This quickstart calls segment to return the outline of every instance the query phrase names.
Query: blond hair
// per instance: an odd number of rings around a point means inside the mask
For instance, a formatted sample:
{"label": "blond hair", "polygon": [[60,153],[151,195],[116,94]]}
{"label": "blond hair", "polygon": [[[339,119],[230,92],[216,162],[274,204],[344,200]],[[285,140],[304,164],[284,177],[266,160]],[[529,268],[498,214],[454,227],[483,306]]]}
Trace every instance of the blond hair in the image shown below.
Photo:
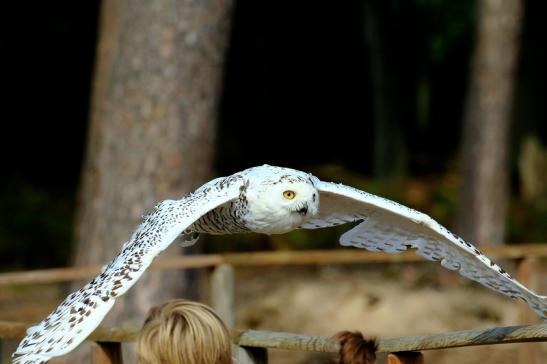
{"label": "blond hair", "polygon": [[201,303],[179,299],[166,302],[151,309],[137,340],[137,355],[139,364],[232,364],[231,341],[229,330],[215,312],[207,306]]}

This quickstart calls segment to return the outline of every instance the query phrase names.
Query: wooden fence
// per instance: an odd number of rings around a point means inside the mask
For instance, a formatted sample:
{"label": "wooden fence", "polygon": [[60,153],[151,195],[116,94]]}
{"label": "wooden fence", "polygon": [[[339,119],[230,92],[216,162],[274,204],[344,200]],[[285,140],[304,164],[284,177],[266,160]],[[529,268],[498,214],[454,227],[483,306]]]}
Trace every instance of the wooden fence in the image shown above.
{"label": "wooden fence", "polygon": [[[384,263],[393,262],[417,262],[425,260],[411,252],[406,252],[396,255],[351,249],[329,251],[293,251],[184,256],[159,260],[153,263],[150,269],[181,269],[214,267],[211,278],[211,305],[229,326],[233,327],[235,320],[234,310],[235,280],[234,267],[322,264]],[[390,338],[379,338],[378,352],[389,352],[388,364],[424,362],[420,354],[406,354],[427,350],[467,346],[525,342],[547,342],[547,324],[522,326],[500,327],[482,330],[472,330],[431,335]],[[328,352],[336,352],[340,349],[337,343],[326,337],[250,330],[234,333],[234,342],[237,346],[237,356],[240,363],[267,363],[267,348]],[[96,275],[102,266],[77,267],[5,273],[0,274],[0,286],[62,282],[82,280]],[[538,260],[547,256],[547,244],[525,244],[521,245],[482,248],[488,256],[497,259],[515,259],[519,262],[517,276],[527,285],[538,281],[535,277]],[[112,364],[121,362],[120,344],[124,342],[135,341],[138,329],[99,328],[87,339],[95,343],[92,358],[94,364]],[[0,348],[2,339],[22,339],[28,323],[0,322]],[[521,363],[538,364],[542,362],[538,350],[527,347],[522,358],[527,358]]]}
{"label": "wooden fence", "polygon": [[[247,267],[289,265],[350,264],[363,263],[429,262],[411,251],[406,251],[399,254],[390,254],[379,252],[372,252],[350,248],[338,250],[292,251],[259,252],[182,256],[174,258],[159,259],[152,263],[150,270],[203,268],[214,267],[224,263],[237,267]],[[61,282],[82,280],[90,278],[99,273],[102,265],[62,268],[4,273],[0,274],[0,286],[24,284],[32,284]],[[492,247],[481,247],[482,251],[491,258],[519,260],[519,259],[547,257],[547,243],[507,245]]]}
{"label": "wooden fence", "polygon": [[[547,324],[499,327],[486,329],[451,332],[430,335],[384,338],[378,338],[378,353],[393,353],[397,356],[404,358],[400,353],[471,346],[529,342],[547,342]],[[290,333],[252,330],[232,331],[233,343],[243,350],[252,354],[240,364],[264,362],[265,353],[258,355],[259,359],[255,358],[260,350],[254,349],[278,349],[337,353],[340,348],[337,342],[328,337],[320,336],[312,336]],[[109,328],[99,327],[86,339],[98,344],[95,350],[93,364],[110,364],[121,363],[121,344],[134,341],[138,334],[138,328]],[[14,322],[0,321],[0,338],[20,340],[23,336],[29,324]]]}

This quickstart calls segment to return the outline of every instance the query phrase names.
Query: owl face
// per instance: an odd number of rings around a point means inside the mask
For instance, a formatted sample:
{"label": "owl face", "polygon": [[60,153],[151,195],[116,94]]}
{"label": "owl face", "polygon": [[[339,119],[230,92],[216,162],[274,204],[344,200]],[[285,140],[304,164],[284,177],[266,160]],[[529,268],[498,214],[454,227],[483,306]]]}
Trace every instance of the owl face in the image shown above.
{"label": "owl face", "polygon": [[284,181],[272,186],[271,190],[268,194],[268,199],[272,205],[276,205],[275,207],[285,211],[286,214],[299,215],[303,218],[317,214],[319,207],[319,193],[311,181]]}
{"label": "owl face", "polygon": [[[319,193],[314,184],[314,177],[308,174],[298,171],[294,171],[297,173],[279,173],[276,177],[261,181],[250,190],[247,196],[249,209],[254,221],[247,221],[248,224],[260,232],[268,234],[281,234],[292,230],[298,227],[317,214],[319,210]],[[284,168],[283,172],[293,171]]]}

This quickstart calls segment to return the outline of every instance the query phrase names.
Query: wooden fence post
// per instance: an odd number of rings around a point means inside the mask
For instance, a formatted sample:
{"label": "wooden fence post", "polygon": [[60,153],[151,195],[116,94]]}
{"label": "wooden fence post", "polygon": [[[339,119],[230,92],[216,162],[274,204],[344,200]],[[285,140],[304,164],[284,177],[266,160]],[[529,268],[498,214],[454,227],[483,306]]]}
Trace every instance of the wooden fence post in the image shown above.
{"label": "wooden fence post", "polygon": [[[517,276],[520,281],[531,289],[538,291],[540,281],[538,276],[539,262],[538,257],[527,256],[518,261],[517,272]],[[527,343],[519,346],[518,364],[538,364],[542,363],[539,344]],[[538,318],[525,302],[519,302],[520,312],[520,321],[526,324],[533,324],[538,322]]]}
{"label": "wooden fence post", "polygon": [[388,364],[424,364],[424,358],[422,352],[399,352],[393,353],[388,354],[387,361]]}
{"label": "wooden fence post", "polygon": [[235,277],[233,265],[224,264],[220,264],[213,270],[211,281],[211,307],[217,312],[220,317],[229,328],[233,328],[235,324],[235,313],[234,308],[235,292],[234,294],[235,286]]}
{"label": "wooden fence post", "polygon": [[234,345],[234,355],[236,360],[233,362],[240,364],[267,364],[268,360],[267,355],[267,349],[263,348],[255,347],[245,347]]}
{"label": "wooden fence post", "polygon": [[123,364],[121,345],[121,342],[93,342],[91,349],[91,364]]}

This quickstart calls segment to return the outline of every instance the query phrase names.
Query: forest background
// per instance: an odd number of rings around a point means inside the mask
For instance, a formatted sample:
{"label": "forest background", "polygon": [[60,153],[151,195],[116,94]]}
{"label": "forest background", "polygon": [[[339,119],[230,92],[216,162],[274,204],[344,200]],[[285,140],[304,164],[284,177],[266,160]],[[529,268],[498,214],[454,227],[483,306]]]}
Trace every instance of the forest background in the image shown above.
{"label": "forest background", "polygon": [[[147,2],[108,0],[101,1],[37,3],[28,6],[13,1],[3,7],[0,37],[2,93],[0,208],[0,271],[9,271],[107,262],[130,235],[142,216],[162,199],[179,197],[212,178],[264,163],[309,171],[326,180],[340,181],[420,209],[476,244],[544,242],[547,231],[547,119],[545,104],[547,73],[545,3],[538,1],[361,0],[336,3],[292,2],[156,0]],[[203,239],[197,247],[201,253],[277,249],[336,249],[338,230],[310,234],[299,231],[279,238],[253,235]],[[172,279],[150,278],[146,304],[132,308],[143,312],[158,291],[176,293],[163,287],[180,284],[179,274]],[[192,277],[188,277],[186,286],[176,288],[191,291]],[[119,305],[127,315],[133,310]]]}

